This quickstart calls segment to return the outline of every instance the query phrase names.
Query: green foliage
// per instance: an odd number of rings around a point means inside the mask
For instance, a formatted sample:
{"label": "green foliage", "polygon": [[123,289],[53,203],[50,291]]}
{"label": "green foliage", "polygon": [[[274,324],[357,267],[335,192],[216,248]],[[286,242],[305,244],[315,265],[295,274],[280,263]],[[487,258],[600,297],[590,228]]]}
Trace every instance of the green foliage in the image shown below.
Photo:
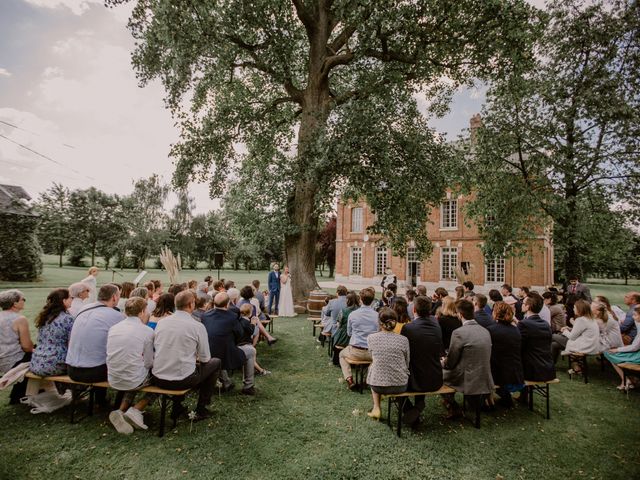
{"label": "green foliage", "polygon": [[487,251],[493,254],[504,252],[517,253],[529,237],[540,234],[552,223],[554,244],[559,254],[558,264],[566,275],[582,275],[592,261],[588,258],[609,238],[618,234],[610,229],[620,223],[614,210],[623,210],[626,217],[631,218],[638,213],[640,158],[640,38],[637,34],[640,24],[637,2],[560,0],[548,4],[548,23],[536,46],[536,55],[529,69],[516,69],[508,76],[492,83],[483,115],[483,124],[477,133],[477,142],[467,145],[460,177],[467,187],[478,187],[476,199],[469,211],[482,227],[488,215],[493,219],[491,228],[481,228]]}
{"label": "green foliage", "polygon": [[0,223],[2,227],[0,231],[0,280],[27,281],[35,280],[42,272],[43,265],[40,257],[42,253],[37,237],[39,218],[28,212],[24,215],[12,214],[0,214]]}
{"label": "green foliage", "polygon": [[59,266],[62,267],[62,258],[67,248],[73,241],[74,233],[70,227],[70,193],[68,188],[60,184],[54,182],[52,186],[44,192],[41,193],[36,205],[36,208],[40,216],[40,222],[38,232],[38,237],[42,248],[45,253],[54,253],[59,256]]}

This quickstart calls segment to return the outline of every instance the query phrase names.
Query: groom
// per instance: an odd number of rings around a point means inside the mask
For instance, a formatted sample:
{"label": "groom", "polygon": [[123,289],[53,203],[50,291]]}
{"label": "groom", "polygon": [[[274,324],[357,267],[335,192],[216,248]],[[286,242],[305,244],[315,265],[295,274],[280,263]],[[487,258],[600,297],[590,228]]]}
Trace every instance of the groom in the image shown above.
{"label": "groom", "polygon": [[279,264],[275,262],[273,266],[273,271],[270,272],[268,277],[269,299],[268,313],[271,314],[272,312],[272,305],[275,299],[275,308],[274,308],[276,315],[278,312],[278,308],[280,292],[280,279]]}

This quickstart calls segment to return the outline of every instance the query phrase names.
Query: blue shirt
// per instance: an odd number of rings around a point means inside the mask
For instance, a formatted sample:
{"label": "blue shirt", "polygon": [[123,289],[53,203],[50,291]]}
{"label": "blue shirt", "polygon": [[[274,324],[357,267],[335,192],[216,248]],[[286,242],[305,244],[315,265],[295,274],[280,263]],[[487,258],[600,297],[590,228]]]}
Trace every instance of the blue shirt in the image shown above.
{"label": "blue shirt", "polygon": [[107,357],[107,344],[108,332],[110,328],[125,318],[122,313],[99,302],[95,302],[85,306],[76,317],[71,332],[66,360],[67,364],[74,367],[87,368],[105,365]]}
{"label": "blue shirt", "polygon": [[626,314],[625,319],[621,325],[620,330],[622,334],[627,334],[633,340],[636,336],[637,332],[637,328],[633,318],[633,314],[637,305],[631,305],[627,313]]}
{"label": "blue shirt", "polygon": [[367,337],[371,334],[379,331],[378,324],[378,313],[370,306],[362,305],[360,308],[354,311],[349,315],[347,323],[347,334],[351,337],[349,344],[357,347],[368,348]]}

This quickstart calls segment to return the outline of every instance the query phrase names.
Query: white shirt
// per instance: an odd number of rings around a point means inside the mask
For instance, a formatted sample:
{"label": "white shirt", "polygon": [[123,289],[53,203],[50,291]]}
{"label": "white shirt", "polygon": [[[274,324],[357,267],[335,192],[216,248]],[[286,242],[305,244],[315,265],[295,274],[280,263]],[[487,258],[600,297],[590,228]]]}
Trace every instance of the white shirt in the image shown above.
{"label": "white shirt", "polygon": [[155,377],[165,380],[183,380],[192,374],[196,367],[196,360],[206,364],[211,358],[206,328],[187,312],[178,310],[158,323],[154,335],[155,356],[152,373]]}
{"label": "white shirt", "polygon": [[81,281],[81,282],[86,284],[90,290],[86,303],[92,303],[97,301],[97,280],[95,276],[90,275]]}
{"label": "white shirt", "polygon": [[84,306],[85,304],[83,300],[80,298],[77,297],[73,298],[72,303],[68,311],[75,318],[80,311]]}
{"label": "white shirt", "polygon": [[157,305],[157,304],[153,299],[149,298],[147,300],[147,307],[146,311],[150,316],[155,309]]}
{"label": "white shirt", "polygon": [[550,325],[551,323],[551,313],[548,307],[549,306],[543,305],[542,309],[539,314],[540,317],[544,320]]}
{"label": "white shirt", "polygon": [[126,391],[135,389],[143,383],[153,363],[154,354],[153,345],[154,332],[151,328],[143,324],[138,317],[127,317],[126,319],[118,323],[109,329],[107,344],[107,357],[108,379],[109,383],[114,389]]}

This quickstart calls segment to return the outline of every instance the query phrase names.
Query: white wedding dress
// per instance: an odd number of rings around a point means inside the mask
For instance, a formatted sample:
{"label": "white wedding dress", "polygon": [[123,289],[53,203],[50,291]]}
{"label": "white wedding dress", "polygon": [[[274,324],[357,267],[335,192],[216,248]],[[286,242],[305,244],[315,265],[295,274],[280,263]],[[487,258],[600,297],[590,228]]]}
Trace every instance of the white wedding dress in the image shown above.
{"label": "white wedding dress", "polygon": [[285,279],[283,275],[281,278],[281,288],[278,309],[278,317],[294,317],[297,315],[294,310],[294,306],[293,301],[291,285],[291,278],[290,276]]}

